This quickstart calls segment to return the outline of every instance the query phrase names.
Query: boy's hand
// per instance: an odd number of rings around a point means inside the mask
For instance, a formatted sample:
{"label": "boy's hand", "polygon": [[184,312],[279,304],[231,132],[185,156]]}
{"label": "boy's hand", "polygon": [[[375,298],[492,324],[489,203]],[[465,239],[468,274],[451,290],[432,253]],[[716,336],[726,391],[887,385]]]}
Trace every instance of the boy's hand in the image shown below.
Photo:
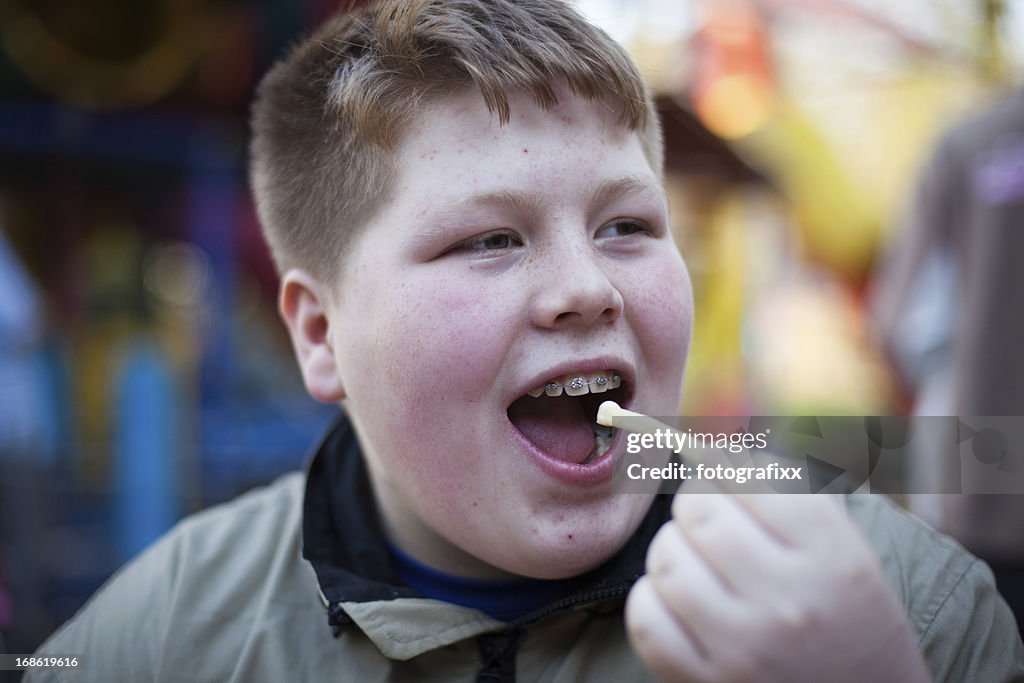
{"label": "boy's hand", "polygon": [[826,496],[796,495],[681,494],[675,497],[672,520],[664,525],[651,544],[647,558],[648,573],[632,590],[626,608],[626,622],[633,646],[644,663],[662,680],[674,682],[844,683],[862,681],[916,683],[930,680],[905,613],[885,582],[873,551],[843,511]]}

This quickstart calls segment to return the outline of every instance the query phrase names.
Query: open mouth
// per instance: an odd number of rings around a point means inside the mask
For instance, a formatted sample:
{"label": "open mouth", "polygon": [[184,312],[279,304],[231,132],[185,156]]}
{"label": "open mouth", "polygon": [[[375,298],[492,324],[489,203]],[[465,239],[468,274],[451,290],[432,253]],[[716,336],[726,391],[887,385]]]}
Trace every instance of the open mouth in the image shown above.
{"label": "open mouth", "polygon": [[585,465],[600,459],[610,450],[616,432],[613,428],[597,424],[596,419],[598,407],[603,401],[612,400],[624,405],[629,399],[629,391],[622,378],[622,373],[613,368],[589,373],[563,375],[549,380],[513,402],[507,412],[511,423],[541,451],[558,460]]}

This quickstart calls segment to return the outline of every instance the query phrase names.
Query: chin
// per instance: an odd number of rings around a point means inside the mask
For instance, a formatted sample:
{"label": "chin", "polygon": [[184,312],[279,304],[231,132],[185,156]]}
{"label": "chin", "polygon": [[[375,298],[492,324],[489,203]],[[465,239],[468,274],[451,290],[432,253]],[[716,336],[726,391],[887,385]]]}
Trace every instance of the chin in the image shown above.
{"label": "chin", "polygon": [[[562,513],[548,523],[534,527],[534,532],[514,556],[506,570],[519,575],[541,579],[561,579],[583,574],[601,565],[615,555],[628,541],[639,525],[648,507],[637,509],[635,505],[618,505],[603,509],[597,516],[583,510]],[[624,494],[632,498],[649,500],[645,497]]]}

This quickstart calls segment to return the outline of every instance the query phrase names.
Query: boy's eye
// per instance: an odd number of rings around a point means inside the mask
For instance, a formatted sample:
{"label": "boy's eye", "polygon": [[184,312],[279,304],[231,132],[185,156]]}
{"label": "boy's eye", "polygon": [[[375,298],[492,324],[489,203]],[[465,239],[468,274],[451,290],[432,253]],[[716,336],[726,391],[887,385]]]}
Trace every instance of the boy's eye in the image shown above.
{"label": "boy's eye", "polygon": [[453,251],[483,252],[504,250],[514,248],[523,245],[522,241],[513,234],[506,232],[494,232],[472,238],[460,243],[454,247]]}
{"label": "boy's eye", "polygon": [[617,219],[600,227],[595,235],[596,238],[621,237],[627,236],[639,233],[652,234],[651,229],[643,223],[635,220],[625,219]]}

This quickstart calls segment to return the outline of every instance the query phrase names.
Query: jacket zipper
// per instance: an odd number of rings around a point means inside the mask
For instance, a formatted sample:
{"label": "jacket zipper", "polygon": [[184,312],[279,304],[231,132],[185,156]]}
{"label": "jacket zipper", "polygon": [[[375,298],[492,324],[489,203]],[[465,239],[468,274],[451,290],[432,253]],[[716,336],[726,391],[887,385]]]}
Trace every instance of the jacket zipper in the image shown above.
{"label": "jacket zipper", "polygon": [[569,610],[577,606],[625,596],[632,586],[635,581],[562,599],[532,613],[511,622],[503,632],[482,635],[478,638],[482,660],[482,667],[478,674],[478,682],[483,683],[514,683],[516,676],[515,660],[519,646],[525,638],[525,633],[528,627],[551,615]]}
{"label": "jacket zipper", "polygon": [[576,596],[571,596],[550,604],[539,610],[519,618],[509,623],[509,630],[521,629],[535,624],[548,616],[586,604],[626,596],[640,575],[636,575],[630,582],[606,588],[596,590]]}

